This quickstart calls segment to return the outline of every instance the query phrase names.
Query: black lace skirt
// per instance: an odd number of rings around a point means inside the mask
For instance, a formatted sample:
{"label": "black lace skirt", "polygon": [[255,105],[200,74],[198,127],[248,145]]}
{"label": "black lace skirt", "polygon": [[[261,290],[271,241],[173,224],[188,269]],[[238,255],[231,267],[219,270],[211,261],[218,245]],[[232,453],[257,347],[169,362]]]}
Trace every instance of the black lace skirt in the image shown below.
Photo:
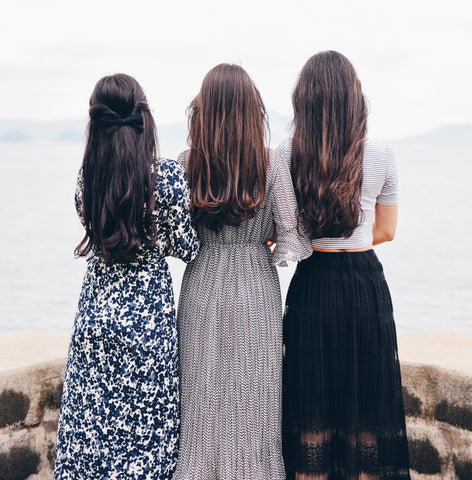
{"label": "black lace skirt", "polygon": [[287,479],[357,480],[363,472],[363,478],[385,480],[410,479],[407,441],[395,328],[391,298],[383,273],[382,267],[373,249],[365,252],[314,253],[311,257],[299,263],[288,292],[284,322],[283,423],[283,444]]}

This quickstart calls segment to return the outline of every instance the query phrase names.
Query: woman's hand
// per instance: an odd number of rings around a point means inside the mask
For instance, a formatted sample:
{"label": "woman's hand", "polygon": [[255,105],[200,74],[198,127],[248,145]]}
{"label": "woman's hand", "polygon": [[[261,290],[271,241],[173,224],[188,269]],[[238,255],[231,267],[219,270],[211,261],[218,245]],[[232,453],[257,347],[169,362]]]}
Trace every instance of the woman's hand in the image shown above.
{"label": "woman's hand", "polygon": [[276,245],[277,237],[277,233],[275,233],[273,237],[268,241],[267,242],[268,245],[271,251],[272,255],[274,255],[274,253]]}

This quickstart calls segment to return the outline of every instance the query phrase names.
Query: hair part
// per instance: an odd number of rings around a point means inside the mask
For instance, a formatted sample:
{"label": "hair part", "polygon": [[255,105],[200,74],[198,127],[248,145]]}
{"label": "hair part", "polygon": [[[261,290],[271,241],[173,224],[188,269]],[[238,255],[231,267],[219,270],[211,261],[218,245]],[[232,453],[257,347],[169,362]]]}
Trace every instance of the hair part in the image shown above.
{"label": "hair part", "polygon": [[221,63],[208,72],[203,81],[200,91],[188,108],[190,150],[187,171],[191,194],[191,212],[195,220],[211,229],[217,229],[223,225],[237,225],[254,215],[265,199],[266,176],[268,153],[265,143],[265,135],[267,130],[266,111],[259,92],[245,70],[240,66]]}
{"label": "hair part", "polygon": [[299,217],[314,239],[329,237],[349,237],[359,224],[362,215],[360,199],[363,177],[362,161],[367,128],[367,107],[360,82],[352,65],[346,57],[336,51],[325,51],[312,56],[306,63],[300,74],[292,96],[294,112],[294,133],[292,142],[291,172],[299,210]]}
{"label": "hair part", "polygon": [[[154,192],[156,180],[155,163],[158,158],[158,146],[155,124],[144,93],[137,81],[133,77],[123,74],[117,74],[104,77],[97,82],[90,99],[89,119],[85,151],[82,165],[83,183],[83,214],[86,231],[85,236],[75,250],[77,256],[89,256],[97,255],[107,262],[126,263],[135,259],[139,248],[152,246],[155,242],[157,235],[156,227],[151,216],[155,206]],[[138,123],[122,121],[139,115],[142,119]],[[110,129],[110,124],[115,120],[118,127]]]}

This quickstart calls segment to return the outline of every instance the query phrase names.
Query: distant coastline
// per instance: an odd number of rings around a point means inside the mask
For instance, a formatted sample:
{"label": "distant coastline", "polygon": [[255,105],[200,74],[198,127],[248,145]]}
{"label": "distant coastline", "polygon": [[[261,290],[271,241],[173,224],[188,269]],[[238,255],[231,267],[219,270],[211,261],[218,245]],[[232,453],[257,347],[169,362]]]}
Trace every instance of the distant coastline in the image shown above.
{"label": "distant coastline", "polygon": [[[40,121],[17,119],[0,119],[0,143],[8,143],[13,144],[38,141],[67,142],[77,142],[84,143],[87,118],[75,118],[52,121]],[[464,124],[445,125],[420,135],[416,135],[411,137],[392,139],[392,143],[399,145],[406,145],[472,147],[472,124],[462,123]],[[187,138],[187,124],[183,122],[159,126],[158,132],[161,143],[180,143]],[[271,131],[271,144],[276,145],[289,135],[289,129],[290,119],[273,112],[268,113]]]}

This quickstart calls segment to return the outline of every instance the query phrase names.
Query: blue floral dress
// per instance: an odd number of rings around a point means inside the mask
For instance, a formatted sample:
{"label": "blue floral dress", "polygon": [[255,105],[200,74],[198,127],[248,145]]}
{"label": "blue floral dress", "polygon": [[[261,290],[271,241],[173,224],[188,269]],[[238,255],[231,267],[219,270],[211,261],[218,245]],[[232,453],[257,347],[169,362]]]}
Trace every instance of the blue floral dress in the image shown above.
{"label": "blue floral dress", "polygon": [[[177,162],[163,159],[157,164],[158,178],[155,192],[156,204],[153,216],[158,229],[158,238],[152,250],[141,251],[135,262],[127,264],[106,264],[94,257],[89,261],[83,284],[69,350],[59,425],[56,457],[55,480],[95,480],[161,480],[168,479],[174,470],[177,454],[179,419],[177,337],[173,293],[171,279],[164,257],[170,255],[188,262],[194,258],[199,248],[197,236],[191,223],[188,208],[189,199],[184,170]],[[82,177],[80,173],[75,203],[80,217],[82,209]]]}

